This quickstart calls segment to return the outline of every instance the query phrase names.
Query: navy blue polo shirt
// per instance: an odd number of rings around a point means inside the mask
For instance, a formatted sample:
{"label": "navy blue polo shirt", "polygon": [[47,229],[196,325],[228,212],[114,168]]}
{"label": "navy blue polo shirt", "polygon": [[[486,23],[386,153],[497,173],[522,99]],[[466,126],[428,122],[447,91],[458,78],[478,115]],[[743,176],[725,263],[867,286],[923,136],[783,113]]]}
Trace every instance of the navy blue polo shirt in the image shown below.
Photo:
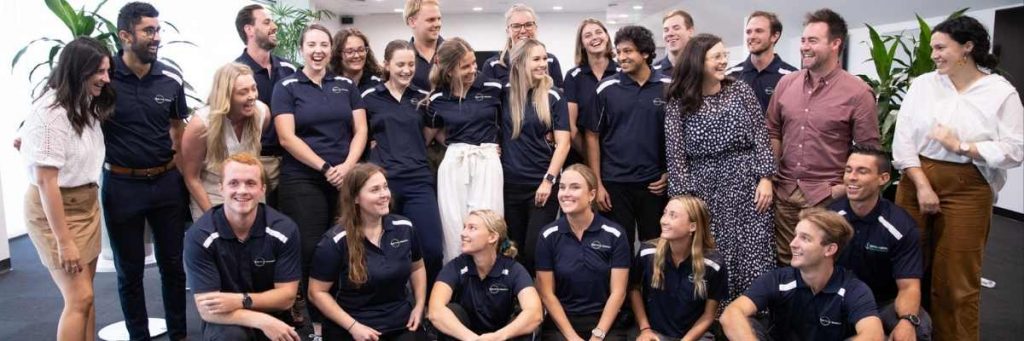
{"label": "navy blue polo shirt", "polygon": [[301,278],[300,251],[301,246],[297,226],[289,217],[263,204],[259,204],[256,218],[246,240],[238,240],[228,222],[222,205],[216,206],[198,219],[186,233],[185,238],[184,253],[190,287],[197,293],[213,292],[248,293],[259,293],[274,289],[275,283],[284,283],[297,281]]}
{"label": "navy blue polo shirt", "polygon": [[625,183],[643,183],[656,181],[665,171],[664,116],[665,101],[663,95],[664,87],[671,83],[670,79],[652,70],[649,79],[641,86],[626,74],[621,72],[605,78],[597,87],[595,104],[584,115],[587,129],[600,134],[601,179],[605,181]]}
{"label": "navy blue polo shirt", "polygon": [[653,267],[656,245],[645,241],[641,247],[631,272],[631,283],[640,288],[651,329],[659,333],[676,339],[682,338],[704,313],[707,299],[723,302],[728,297],[728,276],[724,261],[719,253],[711,250],[705,253],[703,262],[705,269],[704,278],[706,298],[698,298],[695,294],[695,289],[692,265],[692,261],[689,257],[680,263],[678,267],[672,264],[671,255],[667,255],[662,268],[662,289],[657,289],[652,286]]}
{"label": "navy blue polo shirt", "polygon": [[378,85],[382,84],[382,78],[369,72],[364,71],[359,80],[357,86],[358,90],[362,93],[369,89],[376,87]]}
{"label": "navy blue polo shirt", "polygon": [[[271,54],[270,59],[271,69],[269,70],[263,67],[259,64],[248,54],[246,50],[243,50],[242,54],[234,61],[248,66],[253,72],[253,76],[257,85],[259,100],[269,106],[272,104],[272,96],[275,84],[284,78],[298,71],[297,67],[290,61]],[[261,154],[268,155],[280,155],[284,152],[279,143],[274,123],[271,118],[269,125],[263,133],[261,140]]]}
{"label": "navy blue polo shirt", "polygon": [[[285,78],[275,86],[272,109],[274,118],[282,114],[291,114],[294,118],[295,134],[301,139],[318,155],[332,165],[342,164],[347,156],[353,135],[353,110],[364,108],[360,93],[351,80],[328,72],[321,81],[322,85],[317,85],[302,72],[297,72]],[[309,168],[291,155],[287,153],[282,160],[281,173],[301,174],[309,173]],[[319,168],[315,174],[319,177]]]}
{"label": "navy blue polo shirt", "polygon": [[907,278],[922,278],[924,272],[919,233],[916,223],[906,211],[884,198],[880,198],[872,211],[864,217],[857,216],[852,209],[847,198],[832,203],[829,208],[843,216],[853,226],[854,236],[839,256],[837,264],[851,270],[870,287],[877,302],[890,302],[896,298],[898,291],[896,280]]}
{"label": "navy blue polo shirt", "polygon": [[797,68],[781,60],[781,58],[775,53],[773,60],[764,70],[758,71],[749,58],[727,70],[727,75],[743,81],[752,87],[754,91],[762,110],[766,110],[769,102],[776,86],[780,79],[785,75],[798,70]]}
{"label": "navy blue polo shirt", "polygon": [[859,280],[852,272],[836,265],[831,277],[822,291],[815,295],[803,280],[798,270],[791,267],[780,268],[767,273],[758,278],[744,294],[756,305],[758,311],[769,309],[772,323],[771,335],[774,340],[842,340],[856,334],[855,324],[863,318],[877,316],[876,305],[869,287]]}
{"label": "navy blue polo shirt", "polygon": [[569,131],[568,110],[564,95],[556,89],[552,88],[548,92],[549,109],[551,117],[550,128],[542,123],[538,117],[532,100],[533,96],[533,89],[528,92],[521,125],[520,136],[513,138],[513,124],[510,111],[510,106],[506,105],[503,110],[502,135],[502,151],[501,158],[504,177],[505,182],[517,184],[536,185],[543,181],[554,154],[554,145],[550,144],[546,138],[547,134],[556,131]]}
{"label": "navy blue polo shirt", "polygon": [[432,94],[426,110],[428,119],[427,125],[432,128],[445,128],[447,144],[458,143],[465,143],[475,145],[486,143],[498,143],[498,121],[501,110],[504,92],[502,84],[495,80],[485,78],[478,74],[465,98],[456,97],[447,88]]}
{"label": "navy blue polo shirt", "polygon": [[379,84],[362,92],[363,101],[366,107],[371,138],[376,141],[376,146],[369,151],[369,160],[385,169],[389,178],[418,178],[431,176],[426,157],[426,148],[422,131],[424,126],[425,108],[419,104],[428,93],[413,86],[407,87],[400,100],[396,100],[384,84]]}
{"label": "navy blue polo shirt", "polygon": [[617,224],[599,214],[595,214],[593,221],[583,234],[582,239],[577,239],[564,215],[554,222],[543,228],[538,239],[535,257],[535,267],[537,271],[552,271],[555,279],[555,293],[567,315],[589,315],[601,313],[610,294],[611,269],[629,269],[631,264],[630,248],[624,230]]}
{"label": "navy blue polo shirt", "polygon": [[438,274],[437,281],[447,284],[453,291],[451,302],[460,304],[469,315],[469,323],[468,328],[477,334],[482,334],[497,331],[507,325],[512,319],[518,295],[522,290],[533,286],[533,280],[524,267],[510,258],[502,256],[498,256],[494,265],[489,273],[481,280],[472,256],[463,254],[448,262]]}
{"label": "navy blue polo shirt", "polygon": [[[504,64],[499,62],[499,55],[495,55],[485,61],[482,71],[483,77],[499,80],[501,84],[505,84],[509,82],[509,55],[504,56]],[[547,53],[548,72],[553,81],[554,86],[558,88],[562,88],[564,83],[559,61],[553,54]]]}
{"label": "navy blue polo shirt", "polygon": [[310,277],[322,281],[336,283],[337,291],[336,298],[340,307],[361,323],[382,332],[388,332],[405,328],[406,323],[412,310],[411,294],[407,288],[412,270],[412,263],[422,259],[412,222],[408,219],[399,215],[389,214],[382,221],[383,230],[379,248],[368,241],[364,240],[367,282],[357,287],[348,280],[348,248],[346,238],[347,232],[341,226],[335,226],[327,232],[317,246],[312,261]]}
{"label": "navy blue polo shirt", "polygon": [[[576,103],[579,107],[579,114],[586,112],[585,106],[594,105],[597,87],[600,80],[593,71],[588,63],[584,63],[583,65],[572,68],[566,74],[564,85],[564,92],[568,103]],[[602,74],[604,78],[613,75],[619,71],[617,63],[611,60]],[[582,126],[583,120],[578,119],[577,126]]]}
{"label": "navy blue polo shirt", "polygon": [[174,153],[170,134],[171,120],[184,120],[191,114],[186,104],[182,75],[180,71],[159,61],[153,62],[148,73],[141,78],[137,77],[124,63],[122,50],[113,59],[114,65],[111,74],[111,85],[116,93],[116,103],[113,116],[103,122],[102,126],[106,151],[105,161],[114,165],[137,169],[157,167],[165,165],[173,159]]}
{"label": "navy blue polo shirt", "polygon": [[416,63],[414,76],[411,83],[421,89],[431,90],[431,86],[429,78],[430,72],[436,59],[436,53],[445,40],[439,36],[436,45],[434,58],[430,60],[426,59],[424,56],[420,55],[419,51],[415,49],[415,38],[410,38],[409,42],[414,48]]}
{"label": "navy blue polo shirt", "polygon": [[667,54],[665,57],[660,60],[656,61],[652,64],[652,69],[661,73],[667,77],[671,78],[672,73],[674,68],[669,58],[673,58],[671,54]]}

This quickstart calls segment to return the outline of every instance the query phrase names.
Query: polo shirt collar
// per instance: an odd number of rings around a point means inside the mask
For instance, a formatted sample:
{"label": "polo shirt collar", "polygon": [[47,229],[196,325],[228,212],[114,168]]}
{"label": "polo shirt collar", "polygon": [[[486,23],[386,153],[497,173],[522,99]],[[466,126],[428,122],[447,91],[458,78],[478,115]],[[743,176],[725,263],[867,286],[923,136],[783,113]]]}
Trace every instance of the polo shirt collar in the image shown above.
{"label": "polo shirt collar", "polygon": [[[831,294],[837,294],[843,287],[846,281],[846,270],[840,266],[835,265],[832,273],[826,285],[821,292]],[[798,288],[807,289],[810,293],[810,289],[808,286],[803,280],[799,270],[795,268],[791,268],[794,272],[797,286]]]}
{"label": "polo shirt collar", "polygon": [[884,206],[888,203],[879,196],[875,205],[869,213],[863,217],[859,216],[854,212],[849,200],[850,199],[843,199],[841,209],[843,209],[852,221],[878,222],[878,217],[884,212]]}
{"label": "polo shirt collar", "polygon": [[[266,69],[254,60],[247,52],[247,48],[243,48],[242,55],[237,59],[249,67],[254,73],[258,73]],[[270,57],[270,64],[275,67],[279,66],[282,60],[275,55],[271,53],[269,59]]]}
{"label": "polo shirt collar", "polygon": [[[474,92],[478,91],[484,87],[484,83],[489,80],[484,76],[482,72],[478,71],[477,72],[474,82],[471,84],[469,93],[467,91],[467,96]],[[456,98],[449,87],[440,92],[444,97],[449,98]],[[497,83],[497,81],[494,82]]]}
{"label": "polo shirt collar", "polygon": [[[305,73],[301,71],[295,72],[296,77],[299,82],[308,83],[314,83]],[[325,83],[329,81],[333,81],[336,75],[331,72],[332,71],[326,70],[322,82]]]}
{"label": "polo shirt collar", "polygon": [[[772,60],[766,68],[761,72],[767,72],[778,73],[778,71],[782,65],[782,61],[778,54],[774,54]],[[742,72],[758,72],[756,68],[751,61],[752,55],[743,61],[740,65],[742,68]]]}
{"label": "polo shirt collar", "polygon": [[[212,219],[215,231],[219,234],[219,239],[232,240],[236,240],[237,238],[226,217],[224,210],[223,203],[212,209]],[[266,233],[265,227],[267,226],[266,213],[266,209],[265,204],[258,204],[256,218],[250,228],[248,239],[259,238],[263,237]]]}
{"label": "polo shirt collar", "polygon": [[[647,80],[643,85],[646,86],[655,82],[661,82],[661,78],[665,76],[658,70],[654,70],[652,67],[648,66],[649,71],[650,69],[650,74]],[[619,77],[621,85],[636,86],[637,82],[631,77],[627,74],[623,72],[619,72],[615,74]]]}
{"label": "polo shirt collar", "polygon": [[[413,47],[413,50],[417,58],[425,59],[425,58],[421,56],[417,49],[415,47],[415,37],[411,37],[409,41],[410,45],[414,46]],[[435,48],[435,59],[436,57],[437,51],[443,43],[444,42],[444,38],[443,37],[439,35]]]}
{"label": "polo shirt collar", "polygon": [[[591,232],[597,232],[601,230],[602,221],[600,215],[594,212],[594,217],[588,228],[584,231],[584,235]],[[572,234],[572,229],[569,224],[567,216],[563,214],[559,219],[558,224],[559,232],[566,234]]]}
{"label": "polo shirt collar", "polygon": [[[609,59],[608,63],[603,74],[606,77],[616,73],[618,68],[617,63],[613,60]],[[589,63],[584,63],[579,66],[580,70],[587,73],[594,74],[593,70]]]}
{"label": "polo shirt collar", "polygon": [[[134,73],[129,69],[127,65],[123,60],[124,49],[117,52],[114,59],[115,67],[114,66],[115,72],[125,75],[134,75]],[[164,69],[162,63],[155,61],[151,65],[148,75],[161,75]]]}
{"label": "polo shirt collar", "polygon": [[[496,258],[494,264],[487,275],[487,277],[492,278],[500,278],[503,274],[502,272],[505,268],[503,260],[504,257],[498,254]],[[474,278],[479,278],[479,276],[475,262],[472,256],[468,255],[464,255],[466,262],[467,274]]]}

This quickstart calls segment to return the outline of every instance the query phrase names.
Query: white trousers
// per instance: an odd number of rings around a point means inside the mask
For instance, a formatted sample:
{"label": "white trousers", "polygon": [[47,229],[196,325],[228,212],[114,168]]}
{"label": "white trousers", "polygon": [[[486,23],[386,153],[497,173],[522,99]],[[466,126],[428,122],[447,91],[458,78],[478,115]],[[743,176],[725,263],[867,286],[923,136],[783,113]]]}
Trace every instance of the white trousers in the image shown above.
{"label": "white trousers", "polygon": [[480,209],[491,209],[503,216],[503,173],[497,144],[484,143],[479,146],[461,143],[456,143],[448,146],[445,156],[438,168],[438,202],[444,234],[444,262],[446,263],[461,253],[461,233],[463,226],[463,220],[470,211]]}

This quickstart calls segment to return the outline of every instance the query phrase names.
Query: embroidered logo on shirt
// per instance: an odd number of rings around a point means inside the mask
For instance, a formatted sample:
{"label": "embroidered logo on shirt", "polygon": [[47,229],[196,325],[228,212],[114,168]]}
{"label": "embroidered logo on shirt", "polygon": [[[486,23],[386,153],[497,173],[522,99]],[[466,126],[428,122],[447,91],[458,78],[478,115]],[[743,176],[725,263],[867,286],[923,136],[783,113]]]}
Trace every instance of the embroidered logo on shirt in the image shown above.
{"label": "embroidered logo on shirt", "polygon": [[268,264],[277,262],[275,261],[277,260],[273,259],[267,260],[261,257],[257,257],[253,262],[256,267],[262,267]]}
{"label": "embroidered logo on shirt", "polygon": [[342,88],[337,86],[333,86],[331,89],[332,92],[337,94],[341,93],[346,90]]}
{"label": "embroidered logo on shirt", "polygon": [[764,93],[768,95],[772,95],[774,92],[774,87],[765,87],[764,89]]}
{"label": "embroidered logo on shirt", "polygon": [[[688,277],[688,279],[690,283],[694,283],[694,276],[693,274],[689,274]],[[702,279],[702,283],[707,283],[707,279]]]}
{"label": "embroidered logo on shirt", "polygon": [[173,100],[164,96],[160,94],[158,94],[154,97],[154,101],[158,104],[164,104],[172,102]]}
{"label": "embroidered logo on shirt", "polygon": [[885,246],[874,245],[870,243],[866,243],[865,248],[866,250],[870,251],[887,253],[889,250],[889,248]]}
{"label": "embroidered logo on shirt", "polygon": [[489,293],[493,295],[496,295],[502,292],[510,290],[508,288],[503,285],[499,283],[496,283],[491,285],[488,289]]}
{"label": "embroidered logo on shirt", "polygon": [[593,241],[590,245],[591,248],[596,250],[607,249],[611,249],[611,246],[602,244],[600,241]]}
{"label": "embroidered logo on shirt", "polygon": [[663,106],[666,102],[661,98],[654,98],[653,101],[654,106],[658,107]]}
{"label": "embroidered logo on shirt", "polygon": [[405,243],[409,241],[408,239],[402,240],[394,239],[392,240],[391,240],[390,244],[393,248],[397,248],[401,246],[401,244]]}
{"label": "embroidered logo on shirt", "polygon": [[840,322],[831,320],[828,316],[822,316],[819,318],[819,322],[822,326],[827,327],[835,325],[836,326],[840,326],[843,324]]}
{"label": "embroidered logo on shirt", "polygon": [[477,101],[483,101],[483,100],[492,98],[492,96],[482,94],[478,94],[473,98]]}

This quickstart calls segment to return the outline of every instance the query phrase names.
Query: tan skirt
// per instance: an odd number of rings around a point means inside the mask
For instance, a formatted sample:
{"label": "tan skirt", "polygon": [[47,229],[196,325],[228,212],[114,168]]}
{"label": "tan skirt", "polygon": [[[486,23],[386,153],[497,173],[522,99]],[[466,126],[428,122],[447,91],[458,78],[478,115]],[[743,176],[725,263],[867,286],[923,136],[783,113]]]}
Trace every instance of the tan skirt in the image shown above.
{"label": "tan skirt", "polygon": [[[98,186],[94,183],[71,188],[60,188],[64,209],[65,219],[71,236],[79,252],[81,264],[88,264],[97,258],[101,249],[100,218],[98,195]],[[38,187],[30,185],[26,194],[24,207],[27,231],[38,253],[41,262],[48,268],[52,270],[61,269],[57,243],[52,230],[44,213]]]}

